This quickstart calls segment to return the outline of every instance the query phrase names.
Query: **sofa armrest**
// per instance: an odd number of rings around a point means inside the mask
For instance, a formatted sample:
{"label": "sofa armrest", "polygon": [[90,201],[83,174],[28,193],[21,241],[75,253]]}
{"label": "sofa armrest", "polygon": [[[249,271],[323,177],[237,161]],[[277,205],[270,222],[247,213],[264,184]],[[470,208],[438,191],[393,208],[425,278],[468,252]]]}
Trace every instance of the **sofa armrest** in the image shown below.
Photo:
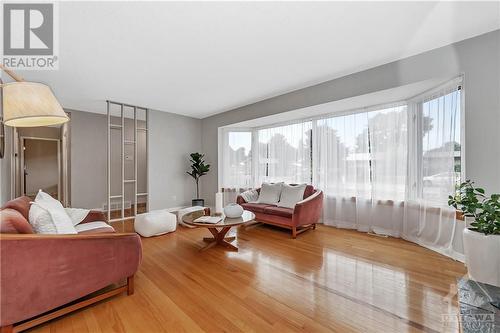
{"label": "sofa armrest", "polygon": [[97,210],[91,210],[89,213],[81,223],[80,221],[80,224],[84,223],[101,221],[106,222],[107,222],[107,217],[105,213],[104,215],[104,212]]}
{"label": "sofa armrest", "polygon": [[301,225],[305,225],[317,223],[321,217],[323,205],[323,192],[318,190],[313,194],[305,199],[299,202],[295,205],[293,214],[292,219],[293,225],[297,226]]}
{"label": "sofa armrest", "polygon": [[0,326],[6,326],[35,316],[80,298],[133,275],[137,270],[142,258],[142,249],[140,237],[134,233],[117,233],[109,234],[66,235],[12,234],[0,234],[0,307],[2,311],[0,318]]}
{"label": "sofa armrest", "polygon": [[240,195],[238,195],[236,201],[236,203],[242,205],[240,204],[246,203],[245,199]]}

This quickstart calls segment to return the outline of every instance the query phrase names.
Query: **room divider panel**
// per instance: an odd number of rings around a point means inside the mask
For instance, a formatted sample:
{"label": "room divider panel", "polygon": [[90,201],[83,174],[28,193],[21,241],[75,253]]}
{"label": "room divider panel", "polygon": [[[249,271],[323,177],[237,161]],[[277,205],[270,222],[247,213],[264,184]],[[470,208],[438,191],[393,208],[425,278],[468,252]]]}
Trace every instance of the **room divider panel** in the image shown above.
{"label": "room divider panel", "polygon": [[105,208],[109,223],[121,223],[124,230],[124,222],[135,218],[138,213],[147,211],[148,188],[147,179],[148,135],[148,109],[143,107],[107,100],[107,204]]}

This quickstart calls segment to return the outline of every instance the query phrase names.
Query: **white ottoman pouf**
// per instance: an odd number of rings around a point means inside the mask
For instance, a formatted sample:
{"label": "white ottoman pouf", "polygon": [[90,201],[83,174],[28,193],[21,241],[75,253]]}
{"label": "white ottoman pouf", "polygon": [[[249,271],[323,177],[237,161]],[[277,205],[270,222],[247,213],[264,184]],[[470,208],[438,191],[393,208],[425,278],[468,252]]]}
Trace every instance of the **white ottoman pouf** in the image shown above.
{"label": "white ottoman pouf", "polygon": [[134,226],[135,231],[139,234],[144,237],[149,237],[154,236],[161,235],[166,233],[175,231],[177,225],[176,216],[166,210],[156,210],[145,213],[137,215],[135,219]]}

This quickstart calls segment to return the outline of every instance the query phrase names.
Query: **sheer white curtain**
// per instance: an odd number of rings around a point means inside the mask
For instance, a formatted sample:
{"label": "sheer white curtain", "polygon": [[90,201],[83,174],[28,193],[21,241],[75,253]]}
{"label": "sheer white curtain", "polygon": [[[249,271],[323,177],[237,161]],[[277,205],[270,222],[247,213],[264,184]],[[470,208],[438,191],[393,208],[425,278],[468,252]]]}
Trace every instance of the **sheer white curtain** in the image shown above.
{"label": "sheer white curtain", "polygon": [[222,133],[222,147],[221,179],[221,185],[223,193],[224,205],[235,201],[238,194],[242,191],[252,186],[252,132],[248,130],[226,129]]}
{"label": "sheer white curtain", "polygon": [[397,237],[401,236],[404,210],[405,191],[407,171],[407,134],[408,130],[407,121],[407,106],[405,105],[369,112],[370,149],[372,182],[372,208],[370,213],[371,221],[370,227],[373,232]]}
{"label": "sheer white curtain", "polygon": [[255,132],[256,138],[254,141],[255,159],[254,164],[254,184],[257,188],[264,182],[306,183],[311,183],[311,122],[302,122],[299,123],[276,127],[259,129]]}
{"label": "sheer white curtain", "polygon": [[447,203],[448,195],[454,192],[455,185],[460,182],[461,162],[460,116],[461,96],[461,91],[458,87],[459,83],[454,82],[452,86],[446,87],[429,96],[416,101],[410,113],[411,120],[415,125],[410,127],[409,140],[410,152],[407,193],[404,224],[404,238],[459,260],[463,260],[463,246],[461,234],[464,227],[463,221],[457,221],[454,209],[449,207]]}
{"label": "sheer white curtain", "polygon": [[328,225],[347,228],[356,228],[364,231],[368,231],[359,220],[365,222],[366,218],[357,218],[362,215],[370,196],[371,188],[368,143],[368,113],[358,113],[349,115],[317,120],[315,124],[314,148],[313,146],[315,164],[314,185],[323,190],[325,199],[324,206],[323,222]]}
{"label": "sheer white curtain", "polygon": [[347,228],[354,228],[360,231],[381,233],[395,236],[399,236],[402,228],[403,206],[406,178],[406,143],[407,122],[406,105],[370,111],[361,111],[353,114],[318,120],[315,124],[314,151],[315,172],[314,179],[315,185],[324,190],[325,198],[323,219],[325,224]]}

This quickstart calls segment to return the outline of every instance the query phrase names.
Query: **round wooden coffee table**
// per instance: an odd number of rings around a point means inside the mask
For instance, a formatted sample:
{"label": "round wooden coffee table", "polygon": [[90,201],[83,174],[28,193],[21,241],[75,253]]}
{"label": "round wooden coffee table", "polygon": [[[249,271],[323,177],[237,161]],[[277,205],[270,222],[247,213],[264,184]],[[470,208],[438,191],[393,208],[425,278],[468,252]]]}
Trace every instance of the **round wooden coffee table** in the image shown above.
{"label": "round wooden coffee table", "polygon": [[231,241],[235,240],[235,237],[225,237],[228,232],[232,227],[236,227],[252,221],[255,219],[255,214],[249,211],[244,210],[242,216],[237,218],[228,218],[223,215],[221,215],[222,220],[215,224],[193,223],[194,220],[202,216],[205,214],[201,211],[189,213],[182,217],[183,222],[191,226],[199,228],[207,228],[214,237],[206,237],[202,240],[209,243],[200,250],[203,251],[216,245],[220,245],[232,250],[238,251],[237,247],[230,243]]}

